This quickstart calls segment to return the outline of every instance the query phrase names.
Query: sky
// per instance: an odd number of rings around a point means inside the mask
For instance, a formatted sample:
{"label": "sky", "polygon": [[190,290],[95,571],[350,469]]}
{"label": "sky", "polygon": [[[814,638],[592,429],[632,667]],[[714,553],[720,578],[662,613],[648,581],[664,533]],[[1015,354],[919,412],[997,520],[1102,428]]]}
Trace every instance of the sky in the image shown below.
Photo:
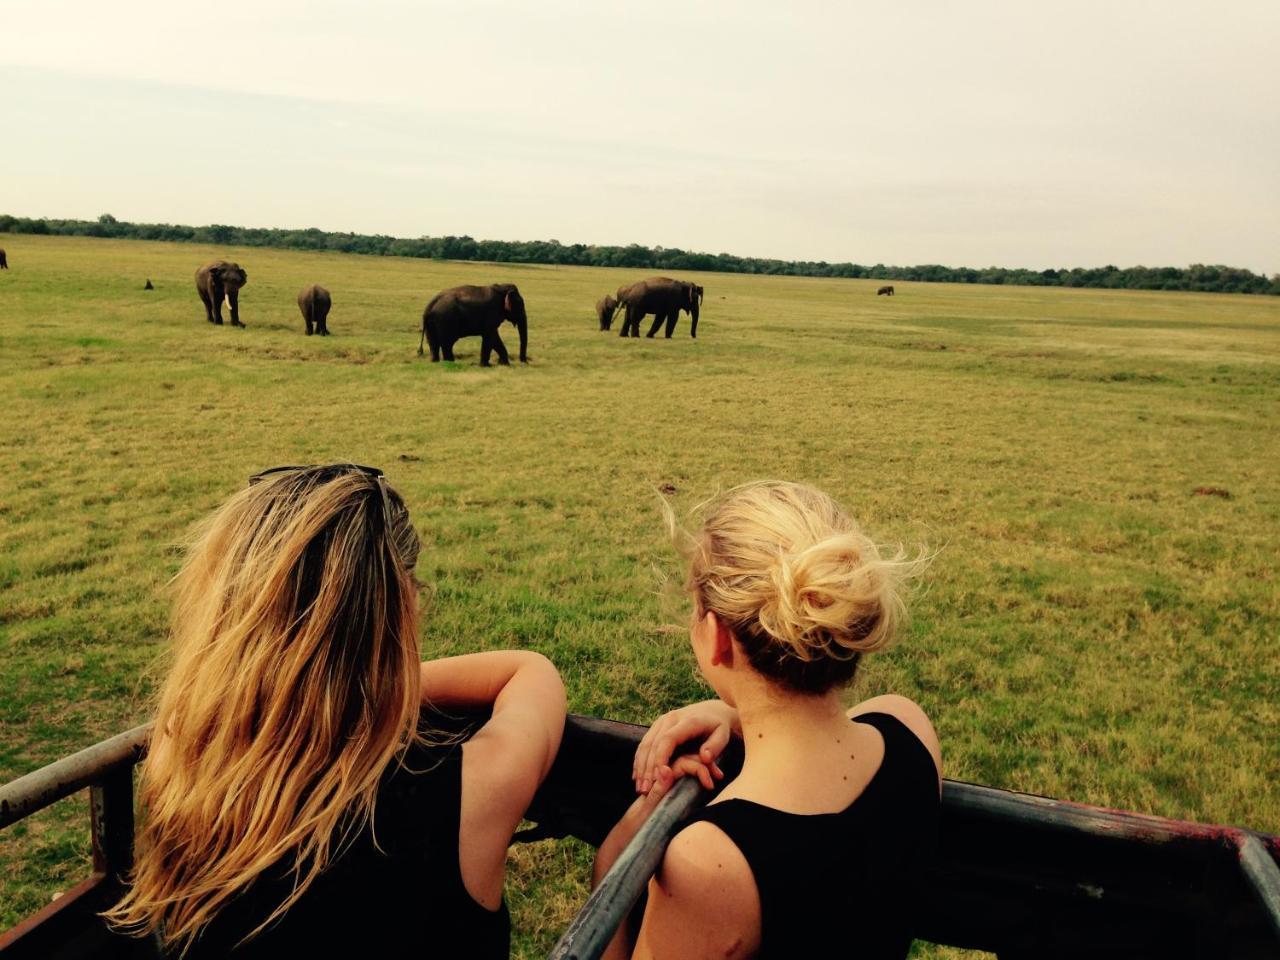
{"label": "sky", "polygon": [[214,5],[151,0],[44,0],[5,6],[0,27],[0,213],[91,219],[108,212],[120,220],[345,230],[406,236],[468,234],[476,238],[646,245],[789,259],[1036,268],[1221,263],[1280,274],[1280,4],[1273,0],[1113,0],[1064,3],[924,0],[867,3],[556,0],[220,0]]}

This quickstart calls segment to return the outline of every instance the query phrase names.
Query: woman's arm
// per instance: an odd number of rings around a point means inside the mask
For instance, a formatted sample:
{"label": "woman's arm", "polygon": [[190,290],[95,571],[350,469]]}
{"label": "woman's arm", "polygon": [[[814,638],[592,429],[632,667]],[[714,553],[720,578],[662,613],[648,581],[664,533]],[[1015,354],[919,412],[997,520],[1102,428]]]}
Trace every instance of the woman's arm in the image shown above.
{"label": "woman's arm", "polygon": [[546,657],[529,651],[497,651],[424,662],[421,666],[423,703],[444,707],[492,707],[491,717],[463,746],[461,818],[459,830],[459,861],[465,887],[474,899],[488,909],[496,909],[501,901],[507,847],[532,799],[554,761],[563,732],[566,712],[565,689],[556,669]]}
{"label": "woman's arm", "polygon": [[421,662],[420,666],[421,694],[424,705],[447,707],[484,707],[494,703],[498,695],[519,670],[534,667],[549,667],[552,673],[555,669],[543,655],[529,651],[503,650],[449,657]]}

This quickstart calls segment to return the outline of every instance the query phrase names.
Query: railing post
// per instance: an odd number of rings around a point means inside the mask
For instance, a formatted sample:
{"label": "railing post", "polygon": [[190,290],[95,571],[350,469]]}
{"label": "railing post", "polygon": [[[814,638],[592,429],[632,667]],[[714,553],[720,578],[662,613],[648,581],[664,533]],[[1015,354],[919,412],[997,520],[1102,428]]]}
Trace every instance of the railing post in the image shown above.
{"label": "railing post", "polygon": [[107,877],[110,882],[122,882],[133,864],[134,815],[133,804],[133,768],[129,765],[121,765],[107,773],[90,787],[94,871]]}

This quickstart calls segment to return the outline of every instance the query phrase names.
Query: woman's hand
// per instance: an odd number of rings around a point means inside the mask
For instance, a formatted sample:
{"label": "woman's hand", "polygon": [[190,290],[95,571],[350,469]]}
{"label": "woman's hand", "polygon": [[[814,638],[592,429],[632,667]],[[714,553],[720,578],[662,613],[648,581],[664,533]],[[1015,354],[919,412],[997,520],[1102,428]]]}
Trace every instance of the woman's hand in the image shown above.
{"label": "woman's hand", "polygon": [[741,727],[737,711],[720,700],[710,700],[686,706],[664,714],[655,721],[639,744],[633,763],[633,778],[638,793],[647,795],[658,781],[660,768],[671,765],[671,759],[677,747],[691,740],[703,738],[697,754],[680,758],[682,762],[672,765],[675,776],[691,773],[697,775],[705,788],[712,789],[716,780],[723,778],[723,774],[715,763],[734,733],[741,737]]}

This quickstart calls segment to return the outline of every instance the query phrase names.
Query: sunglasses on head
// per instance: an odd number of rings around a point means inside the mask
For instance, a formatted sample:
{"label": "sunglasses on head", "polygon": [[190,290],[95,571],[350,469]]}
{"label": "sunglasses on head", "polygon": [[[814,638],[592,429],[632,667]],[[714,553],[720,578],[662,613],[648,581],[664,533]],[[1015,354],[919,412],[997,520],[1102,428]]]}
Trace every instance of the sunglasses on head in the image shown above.
{"label": "sunglasses on head", "polygon": [[313,473],[318,481],[327,481],[348,473],[357,473],[378,479],[385,492],[385,475],[381,469],[352,463],[338,463],[327,465],[290,465],[273,467],[256,473],[249,477],[248,484],[252,486],[272,475],[289,472],[306,472]]}
{"label": "sunglasses on head", "polygon": [[327,465],[290,465],[273,467],[254,474],[247,480],[250,487],[275,475],[292,472],[307,473],[312,475],[316,483],[325,483],[347,474],[356,473],[376,479],[380,495],[384,529],[390,529],[391,511],[384,474],[381,469],[352,463],[338,463]]}

